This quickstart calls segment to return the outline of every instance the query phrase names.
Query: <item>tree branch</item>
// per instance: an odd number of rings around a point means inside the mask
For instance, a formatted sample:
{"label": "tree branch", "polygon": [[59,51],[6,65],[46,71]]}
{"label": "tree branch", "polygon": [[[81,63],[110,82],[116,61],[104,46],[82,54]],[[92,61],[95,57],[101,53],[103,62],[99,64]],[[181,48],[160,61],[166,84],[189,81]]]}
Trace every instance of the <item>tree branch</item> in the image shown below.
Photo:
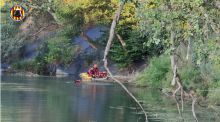
{"label": "tree branch", "polygon": [[183,86],[181,84],[181,103],[182,111],[183,113],[184,105],[183,94],[184,90],[183,92]]}
{"label": "tree branch", "polygon": [[125,49],[126,44],[122,38],[119,34],[116,34],[117,37],[122,46],[125,51],[126,51],[126,47]]}
{"label": "tree branch", "polygon": [[189,60],[190,47],[191,43],[191,39],[189,37],[188,42],[187,51],[186,60]]}
{"label": "tree branch", "polygon": [[198,120],[195,113],[195,107],[194,107],[197,99],[192,96],[194,95],[190,94],[189,94],[192,99],[192,113],[194,118],[196,122],[198,122]]}
{"label": "tree branch", "polygon": [[[48,6],[47,8],[42,6],[41,4],[41,6],[37,6],[32,4],[28,1],[26,1],[25,4],[30,7],[33,8],[47,11],[53,18],[55,20],[57,24],[61,25],[62,24],[59,20],[54,11],[53,13],[53,9],[52,11],[51,7]],[[52,4],[52,1],[50,0],[47,1],[49,2],[47,3]],[[30,10],[29,12],[31,12]]]}
{"label": "tree branch", "polygon": [[176,93],[180,90],[181,90],[181,83],[180,85],[179,81],[177,81],[178,87],[174,92],[173,94],[173,98],[174,98],[177,104],[177,108],[180,116],[182,117],[182,113],[180,111],[179,103],[176,97]]}
{"label": "tree branch", "polygon": [[111,78],[123,88],[132,99],[136,102],[143,112],[145,116],[145,122],[148,122],[147,114],[144,109],[140,103],[128,89],[121,83],[118,79],[114,78],[113,74],[111,72],[108,67],[107,57],[112,43],[114,36],[114,34],[115,28],[120,16],[120,14],[123,8],[125,3],[123,2],[121,2],[119,7],[115,15],[111,25],[109,37],[105,50],[104,55],[103,62],[104,60],[104,66]]}
{"label": "tree branch", "polygon": [[171,66],[173,73],[173,79],[171,83],[172,87],[173,86],[176,84],[175,77],[176,79],[177,68],[176,61],[176,57],[175,52],[176,54],[175,49],[176,51],[175,46],[175,35],[174,31],[171,31],[171,35],[170,40],[171,38],[172,48],[171,46],[172,50],[172,53],[170,59],[171,57]]}

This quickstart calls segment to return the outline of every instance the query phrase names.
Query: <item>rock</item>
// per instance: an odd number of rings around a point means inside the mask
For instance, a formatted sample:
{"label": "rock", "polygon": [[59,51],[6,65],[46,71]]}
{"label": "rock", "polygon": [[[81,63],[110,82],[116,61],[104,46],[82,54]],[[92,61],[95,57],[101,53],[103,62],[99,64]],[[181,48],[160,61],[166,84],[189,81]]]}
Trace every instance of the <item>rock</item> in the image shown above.
{"label": "rock", "polygon": [[34,77],[40,76],[37,74],[35,74],[31,72],[27,72],[26,71],[25,76]]}
{"label": "rock", "polygon": [[60,76],[64,77],[69,75],[69,74],[61,69],[57,68],[56,71],[56,76]]}
{"label": "rock", "polygon": [[40,76],[40,75],[32,73],[33,72],[18,72],[14,73],[14,75],[21,76],[32,77],[36,77]]}

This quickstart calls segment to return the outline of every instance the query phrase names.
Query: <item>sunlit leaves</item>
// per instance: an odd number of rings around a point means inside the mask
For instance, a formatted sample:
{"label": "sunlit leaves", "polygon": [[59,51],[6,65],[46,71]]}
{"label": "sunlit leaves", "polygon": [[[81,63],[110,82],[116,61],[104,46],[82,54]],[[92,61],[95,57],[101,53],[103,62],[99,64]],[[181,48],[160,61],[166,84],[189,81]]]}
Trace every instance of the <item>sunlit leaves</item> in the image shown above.
{"label": "sunlit leaves", "polygon": [[45,57],[44,57],[47,62],[47,63],[52,64],[50,63],[63,64],[67,64],[71,61],[73,60],[75,52],[76,52],[76,49],[74,45],[72,44],[71,43],[69,39],[61,36],[59,37],[57,37],[49,39],[46,43],[47,48],[48,50],[48,54],[47,52]]}
{"label": "sunlit leaves", "polygon": [[0,3],[1,7],[5,6],[6,3],[5,0],[1,0]]}
{"label": "sunlit leaves", "polygon": [[[212,29],[219,30],[219,19],[218,17],[220,13],[214,9],[207,10],[206,6],[202,6],[204,1],[202,0],[188,0],[184,1],[180,0],[171,0],[170,2],[162,0],[150,1],[141,1],[140,6],[137,11],[137,15],[140,20],[139,25],[142,35],[146,35],[150,36],[150,43],[158,44],[170,39],[170,31],[173,30],[176,34],[176,42],[178,45],[178,41],[187,40],[191,37],[193,37],[194,45],[195,45],[195,49],[197,56],[198,64],[203,60],[206,53],[213,50],[205,50],[206,45],[207,45],[206,41],[214,36]],[[156,7],[150,7],[154,5]],[[208,15],[208,18],[204,15]],[[173,26],[171,29],[171,24]]]}

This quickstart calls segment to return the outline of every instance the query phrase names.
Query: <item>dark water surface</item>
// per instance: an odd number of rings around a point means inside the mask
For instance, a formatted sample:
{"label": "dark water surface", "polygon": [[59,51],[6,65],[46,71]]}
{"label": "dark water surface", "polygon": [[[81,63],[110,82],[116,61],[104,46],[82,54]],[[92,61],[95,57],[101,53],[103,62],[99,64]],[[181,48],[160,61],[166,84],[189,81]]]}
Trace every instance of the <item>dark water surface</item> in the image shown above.
{"label": "dark water surface", "polygon": [[77,85],[73,83],[70,78],[54,78],[44,77],[38,78],[28,77],[2,76],[1,90],[2,106],[1,105],[2,114],[1,121],[4,122],[136,122],[137,120],[141,121],[141,115],[135,114],[137,112],[135,108],[136,106],[134,103],[125,93],[118,85],[110,83],[85,83]]}
{"label": "dark water surface", "polygon": [[[144,122],[144,118],[143,113],[138,110],[136,105],[127,94],[123,91],[121,87],[113,83],[104,83],[100,82],[84,83],[76,85],[71,78],[64,78],[42,77],[34,78],[30,77],[2,76],[1,91],[1,122]],[[128,87],[141,102],[148,113],[149,122],[194,122],[191,110],[191,102],[185,102],[184,106],[184,110],[182,114],[183,118],[180,118],[177,110],[175,101],[171,98],[170,99],[157,89]],[[209,107],[199,107],[198,104],[195,108],[197,117],[200,122],[220,122],[220,106],[214,106],[214,110]]]}

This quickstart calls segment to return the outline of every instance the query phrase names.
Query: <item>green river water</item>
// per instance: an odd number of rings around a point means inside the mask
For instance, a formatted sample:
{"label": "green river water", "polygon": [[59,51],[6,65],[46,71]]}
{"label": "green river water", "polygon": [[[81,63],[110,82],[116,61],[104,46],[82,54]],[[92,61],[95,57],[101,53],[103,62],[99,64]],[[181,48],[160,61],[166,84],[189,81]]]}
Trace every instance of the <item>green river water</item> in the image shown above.
{"label": "green river water", "polygon": [[[144,122],[144,117],[143,115],[133,100],[125,93],[121,87],[116,84],[112,83],[95,82],[75,84],[71,78],[36,77],[38,78],[29,77],[7,76],[2,76],[1,89],[1,122]],[[139,100],[143,101],[144,106],[148,114],[149,122],[180,122],[181,120],[178,114],[174,100],[166,97],[158,89],[128,87]],[[220,112],[220,108],[217,108],[217,112],[207,108],[196,106],[196,112],[199,122],[220,122],[219,114]],[[185,105],[183,115],[184,122],[193,122],[194,120],[192,116],[190,103]]]}

